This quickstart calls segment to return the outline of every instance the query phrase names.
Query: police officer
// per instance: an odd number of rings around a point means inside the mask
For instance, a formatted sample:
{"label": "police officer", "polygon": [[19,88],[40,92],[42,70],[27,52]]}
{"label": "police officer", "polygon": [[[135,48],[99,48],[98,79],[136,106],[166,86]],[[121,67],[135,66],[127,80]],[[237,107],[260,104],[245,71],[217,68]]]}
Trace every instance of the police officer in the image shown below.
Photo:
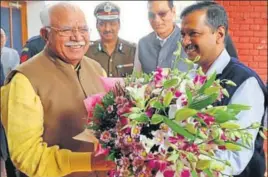
{"label": "police officer", "polygon": [[29,39],[26,43],[22,50],[21,54],[20,55],[20,63],[22,63],[26,61],[30,58],[32,57],[41,51],[42,51],[45,45],[45,42],[43,38],[39,35],[35,36]]}
{"label": "police officer", "polygon": [[86,54],[86,56],[95,60],[100,63],[107,73],[108,77],[123,77],[127,75],[132,73],[135,53],[136,45],[122,39],[118,37],[118,33],[120,28],[120,8],[113,3],[109,2],[105,2],[98,5],[95,9],[94,14],[97,20],[96,25],[98,31],[101,39],[93,42],[90,47]]}

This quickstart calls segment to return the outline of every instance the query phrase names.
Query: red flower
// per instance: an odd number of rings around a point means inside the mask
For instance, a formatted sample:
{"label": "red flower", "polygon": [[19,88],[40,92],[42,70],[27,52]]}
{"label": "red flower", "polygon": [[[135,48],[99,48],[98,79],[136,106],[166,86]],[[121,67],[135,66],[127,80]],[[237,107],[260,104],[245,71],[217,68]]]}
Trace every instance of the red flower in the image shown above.
{"label": "red flower", "polygon": [[199,84],[203,85],[205,82],[207,78],[207,76],[196,75],[193,82],[195,83],[193,84]]}
{"label": "red flower", "polygon": [[214,123],[215,122],[215,118],[212,116],[208,114],[202,113],[197,113],[197,116],[204,120],[204,121],[208,126]]}
{"label": "red flower", "polygon": [[190,177],[191,175],[190,171],[187,169],[183,169],[180,176],[183,177]]}
{"label": "red flower", "polygon": [[164,176],[165,177],[174,177],[175,171],[168,169],[169,170],[165,170],[163,174]]}

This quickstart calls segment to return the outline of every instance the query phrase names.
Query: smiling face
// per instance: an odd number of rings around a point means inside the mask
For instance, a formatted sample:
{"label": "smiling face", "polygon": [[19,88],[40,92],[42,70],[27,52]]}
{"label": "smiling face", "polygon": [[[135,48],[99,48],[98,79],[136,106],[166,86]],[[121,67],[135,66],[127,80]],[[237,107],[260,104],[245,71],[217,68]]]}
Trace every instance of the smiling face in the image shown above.
{"label": "smiling face", "polygon": [[187,54],[189,59],[195,59],[195,57],[200,56],[199,64],[201,65],[213,62],[219,55],[224,48],[224,40],[225,32],[224,27],[219,27],[218,29],[214,30],[209,26],[206,20],[206,10],[198,10],[193,12],[192,12],[185,16],[182,20],[181,28],[182,40],[182,45],[184,49]]}
{"label": "smiling face", "polygon": [[148,4],[148,16],[150,24],[153,29],[161,38],[165,38],[169,36],[172,32],[174,28],[174,21],[176,14],[175,7],[174,7],[171,9],[168,4],[168,1],[150,1]]}
{"label": "smiling face", "polygon": [[120,27],[120,23],[118,19],[114,20],[97,20],[97,29],[101,37],[102,41],[115,41],[117,40]]}
{"label": "smiling face", "polygon": [[[47,44],[50,49],[58,56],[63,60],[70,64],[77,65],[81,60],[84,55],[88,49],[89,45],[89,33],[86,29],[87,29],[87,25],[84,14],[78,7],[67,5],[59,5],[50,10],[50,31],[47,38],[48,42]],[[69,36],[68,33],[69,30]]]}

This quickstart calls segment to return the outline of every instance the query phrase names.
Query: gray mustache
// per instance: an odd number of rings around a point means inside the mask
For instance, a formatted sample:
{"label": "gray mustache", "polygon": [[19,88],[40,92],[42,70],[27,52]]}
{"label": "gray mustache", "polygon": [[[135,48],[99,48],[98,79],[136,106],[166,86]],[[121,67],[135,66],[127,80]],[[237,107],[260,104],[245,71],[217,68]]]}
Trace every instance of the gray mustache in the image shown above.
{"label": "gray mustache", "polygon": [[66,41],[65,46],[84,46],[86,44],[85,41],[75,42],[70,41],[72,42],[67,42]]}

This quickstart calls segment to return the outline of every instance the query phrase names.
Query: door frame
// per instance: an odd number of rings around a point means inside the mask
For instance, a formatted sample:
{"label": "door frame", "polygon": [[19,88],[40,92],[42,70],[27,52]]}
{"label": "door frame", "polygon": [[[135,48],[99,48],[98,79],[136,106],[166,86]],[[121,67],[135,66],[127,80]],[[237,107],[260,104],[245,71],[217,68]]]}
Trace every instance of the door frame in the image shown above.
{"label": "door frame", "polygon": [[[9,21],[10,31],[13,31],[12,20],[12,9],[17,7],[12,6],[12,3],[17,3],[21,6],[19,8],[21,11],[21,34],[22,45],[25,45],[27,40],[28,40],[28,33],[27,16],[27,2],[21,1],[1,1],[1,7],[9,8]],[[13,48],[13,39],[12,32],[10,32],[10,37],[9,35],[10,43],[11,48]]]}

